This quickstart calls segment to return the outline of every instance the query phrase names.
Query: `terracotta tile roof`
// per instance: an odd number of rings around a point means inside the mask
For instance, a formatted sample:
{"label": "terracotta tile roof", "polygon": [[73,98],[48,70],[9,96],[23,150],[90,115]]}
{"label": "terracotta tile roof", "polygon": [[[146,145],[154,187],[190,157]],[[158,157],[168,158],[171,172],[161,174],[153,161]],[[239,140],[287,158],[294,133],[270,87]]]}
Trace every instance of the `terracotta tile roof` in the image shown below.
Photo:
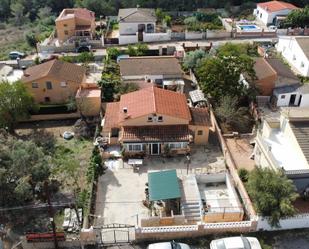
{"label": "terracotta tile roof", "polygon": [[255,64],[254,63],[254,68],[256,75],[259,80],[275,75],[276,75],[276,72],[271,66],[265,59],[261,57],[256,57],[258,58],[254,58]]}
{"label": "terracotta tile roof", "polygon": [[[120,111],[119,120],[120,122],[126,119],[132,119],[143,116],[151,114],[158,114],[165,115],[190,121],[191,117],[187,103],[185,95],[183,94],[168,90],[164,90],[156,87],[149,87],[144,89],[122,95],[120,99],[119,110]],[[123,108],[127,108],[127,114],[123,113]]]}
{"label": "terracotta tile roof", "polygon": [[264,9],[268,12],[274,12],[286,9],[295,10],[293,9],[298,9],[295,5],[281,1],[271,1],[267,2],[259,3],[256,5]]}
{"label": "terracotta tile roof", "polygon": [[192,125],[210,126],[211,125],[209,113],[207,108],[190,108],[191,115],[192,119],[190,123]]}
{"label": "terracotta tile roof", "polygon": [[274,58],[268,58],[266,60],[277,74],[276,87],[286,86],[291,85],[299,84],[300,80],[298,78],[291,70],[288,66],[283,63],[280,59]]}
{"label": "terracotta tile roof", "polygon": [[127,8],[125,9],[119,9],[118,16],[118,21],[121,22],[129,22],[127,23],[134,22],[156,22],[157,19],[155,13],[154,9],[140,8]]}
{"label": "terracotta tile roof", "polygon": [[72,63],[64,62],[56,59],[41,64],[30,67],[26,69],[25,74],[28,76],[23,76],[21,80],[24,82],[31,82],[36,80],[47,76],[66,81],[70,81],[75,82],[79,84],[82,83],[86,73],[86,68],[81,66],[76,65]]}
{"label": "terracotta tile roof", "polygon": [[190,133],[187,125],[161,125],[159,126],[145,126],[123,127],[123,131],[122,140],[124,142],[139,142],[144,141],[142,142],[161,141],[169,142],[184,141],[190,141]]}
{"label": "terracotta tile roof", "polygon": [[161,57],[155,56],[156,57],[150,56],[143,57],[136,57],[124,58],[119,61],[120,71],[121,75],[124,76],[148,75],[166,75],[164,76],[173,75],[171,76],[177,75],[182,76],[183,72],[177,58],[169,56],[159,56]]}
{"label": "terracotta tile roof", "polygon": [[87,20],[91,21],[95,19],[95,14],[94,12],[89,10],[85,8],[73,8],[71,9],[64,9],[56,20],[56,21],[65,19],[76,18]]}
{"label": "terracotta tile roof", "polygon": [[114,128],[118,127],[119,123],[119,102],[115,102],[111,103],[107,103],[105,115],[105,119],[103,129],[103,131],[108,131],[112,128]]}

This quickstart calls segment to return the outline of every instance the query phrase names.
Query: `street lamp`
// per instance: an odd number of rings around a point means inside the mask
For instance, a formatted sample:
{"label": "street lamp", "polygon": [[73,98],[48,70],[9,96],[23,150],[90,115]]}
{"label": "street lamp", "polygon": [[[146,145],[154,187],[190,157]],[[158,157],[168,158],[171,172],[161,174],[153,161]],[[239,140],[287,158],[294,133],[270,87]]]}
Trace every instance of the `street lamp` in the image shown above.
{"label": "street lamp", "polygon": [[189,153],[186,155],[187,167],[187,176],[189,172],[189,169],[191,161],[191,157]]}

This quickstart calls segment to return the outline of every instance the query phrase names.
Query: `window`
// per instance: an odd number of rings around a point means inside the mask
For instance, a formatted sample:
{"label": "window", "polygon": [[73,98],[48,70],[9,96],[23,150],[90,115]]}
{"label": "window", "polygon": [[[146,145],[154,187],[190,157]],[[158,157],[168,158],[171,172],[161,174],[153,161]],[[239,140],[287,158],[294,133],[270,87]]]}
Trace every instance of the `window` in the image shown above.
{"label": "window", "polygon": [[281,99],[285,99],[285,95],[281,95]]}
{"label": "window", "polygon": [[50,102],[50,98],[48,97],[43,98],[45,99],[45,102]]}
{"label": "window", "polygon": [[203,135],[203,131],[202,130],[198,130],[197,135]]}
{"label": "window", "polygon": [[65,35],[68,35],[68,31],[66,29],[64,32]]}
{"label": "window", "polygon": [[67,27],[67,24],[62,25],[65,27]]}
{"label": "window", "polygon": [[158,116],[157,121],[159,122],[163,122],[163,117],[162,116]]}
{"label": "window", "polygon": [[39,87],[38,83],[34,82],[32,82],[32,88],[38,88]]}
{"label": "window", "polygon": [[63,87],[67,87],[67,83],[65,82],[60,82],[60,86]]}
{"label": "window", "polygon": [[148,122],[152,122],[153,120],[153,118],[152,117],[148,117],[147,123]]}
{"label": "window", "polygon": [[128,150],[131,151],[142,151],[143,147],[142,144],[130,144],[128,145],[127,146]]}
{"label": "window", "polygon": [[188,144],[184,142],[180,142],[178,143],[170,143],[168,144],[170,149],[176,149],[185,148],[187,145]]}
{"label": "window", "polygon": [[260,15],[260,18],[262,18],[262,12]]}
{"label": "window", "polygon": [[304,63],[302,61],[300,66],[303,67],[304,67]]}
{"label": "window", "polygon": [[259,14],[259,10],[257,10],[257,14]]}
{"label": "window", "polygon": [[52,83],[49,81],[47,81],[46,84],[46,88],[48,89],[52,89]]}
{"label": "window", "polygon": [[293,56],[293,60],[296,60],[296,56],[294,54]]}

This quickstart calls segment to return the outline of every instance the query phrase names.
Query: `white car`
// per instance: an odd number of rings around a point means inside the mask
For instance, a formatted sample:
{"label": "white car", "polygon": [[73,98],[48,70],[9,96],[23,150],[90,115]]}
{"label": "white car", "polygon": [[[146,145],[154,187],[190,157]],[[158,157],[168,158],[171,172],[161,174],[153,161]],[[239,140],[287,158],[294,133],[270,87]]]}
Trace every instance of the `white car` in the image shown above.
{"label": "white car", "polygon": [[167,242],[155,243],[148,245],[147,249],[190,249],[190,246],[186,244],[182,243],[178,243],[174,241],[170,241],[172,242]]}
{"label": "white car", "polygon": [[211,241],[210,245],[210,249],[262,249],[260,244],[257,238],[251,237],[246,237],[240,236],[238,237],[232,237],[219,239]]}

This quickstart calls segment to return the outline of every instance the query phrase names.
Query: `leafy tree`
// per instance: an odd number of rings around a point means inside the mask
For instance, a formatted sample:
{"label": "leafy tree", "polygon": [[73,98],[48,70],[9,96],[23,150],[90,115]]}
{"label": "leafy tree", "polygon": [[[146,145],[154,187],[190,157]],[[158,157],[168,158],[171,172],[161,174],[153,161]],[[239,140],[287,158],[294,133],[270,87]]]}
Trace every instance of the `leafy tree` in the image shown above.
{"label": "leafy tree", "polygon": [[142,56],[146,55],[146,51],[148,50],[148,45],[144,43],[138,43],[136,46],[136,56]]}
{"label": "leafy tree", "polygon": [[257,48],[257,44],[244,43],[240,44],[228,42],[221,46],[217,49],[217,55],[222,57],[225,56],[238,56],[243,55],[254,56],[258,56]]}
{"label": "leafy tree", "polygon": [[107,52],[109,59],[116,60],[117,58],[121,53],[119,49],[115,47],[109,47],[111,48],[107,48]]}
{"label": "leafy tree", "polygon": [[26,33],[25,37],[27,42],[29,46],[35,49],[38,56],[38,51],[37,44],[39,41],[39,40],[37,36],[34,32],[30,32]]}
{"label": "leafy tree", "polygon": [[171,27],[172,19],[172,17],[168,15],[165,15],[163,20],[166,25],[166,26]]}
{"label": "leafy tree", "polygon": [[14,129],[14,127],[19,120],[29,118],[29,111],[34,107],[33,98],[28,92],[26,88],[23,83],[18,81],[12,84],[5,82],[0,83],[0,128],[7,128],[11,133]]}
{"label": "leafy tree", "polygon": [[0,206],[9,206],[22,204],[29,201],[32,201],[35,197],[37,187],[42,185],[42,184],[49,176],[50,172],[49,168],[50,162],[50,158],[44,153],[42,148],[37,146],[33,141],[27,141],[17,140],[6,133],[2,131],[0,134],[0,187],[1,191],[0,200]]}
{"label": "leafy tree", "polygon": [[248,112],[248,108],[246,107],[240,107],[238,102],[238,98],[236,97],[232,97],[228,95],[226,95],[221,98],[219,106],[215,107],[215,112],[218,117],[223,124],[227,127],[231,128],[236,129],[242,132],[246,131],[248,127],[250,127],[251,120]]}
{"label": "leafy tree", "polygon": [[295,191],[295,187],[291,181],[281,171],[277,172],[267,168],[258,168],[251,172],[249,176],[248,181],[246,185],[247,190],[259,214],[264,216],[269,217],[269,223],[273,226],[278,227],[280,218],[283,218],[289,216],[293,216],[296,212],[296,211],[292,203],[296,199],[298,195]]}
{"label": "leafy tree", "polygon": [[232,97],[236,96],[239,97],[246,95],[248,87],[243,84],[240,80],[240,75],[245,73],[248,77],[248,80],[251,81],[255,79],[254,62],[249,56],[245,55],[241,55],[239,56],[230,56],[214,57],[202,59],[198,66],[196,70],[197,76],[200,82],[202,90],[207,94],[208,94],[216,101],[220,100],[224,96],[228,93]]}
{"label": "leafy tree", "polygon": [[28,14],[25,13],[25,2],[22,0],[18,1],[16,1],[11,3],[10,7],[12,16],[13,16],[14,23],[18,26],[22,25],[23,24],[27,21],[28,17]]}
{"label": "leafy tree", "polygon": [[298,9],[294,10],[288,14],[287,18],[284,21],[282,25],[283,26],[287,28],[291,27],[292,28],[300,27],[304,28],[306,25],[308,28],[309,24],[309,5],[306,5],[305,8],[301,9]]}
{"label": "leafy tree", "polygon": [[184,69],[188,70],[191,69],[195,69],[198,65],[201,59],[205,57],[206,56],[206,52],[204,50],[198,49],[200,50],[197,50],[190,52],[184,57],[183,64]]}
{"label": "leafy tree", "polygon": [[162,22],[165,15],[162,9],[161,8],[157,8],[155,11],[155,15],[156,15],[158,21],[161,22]]}
{"label": "leafy tree", "polygon": [[77,61],[81,63],[88,63],[92,61],[94,61],[94,54],[91,52],[84,52],[80,53],[77,57]]}

